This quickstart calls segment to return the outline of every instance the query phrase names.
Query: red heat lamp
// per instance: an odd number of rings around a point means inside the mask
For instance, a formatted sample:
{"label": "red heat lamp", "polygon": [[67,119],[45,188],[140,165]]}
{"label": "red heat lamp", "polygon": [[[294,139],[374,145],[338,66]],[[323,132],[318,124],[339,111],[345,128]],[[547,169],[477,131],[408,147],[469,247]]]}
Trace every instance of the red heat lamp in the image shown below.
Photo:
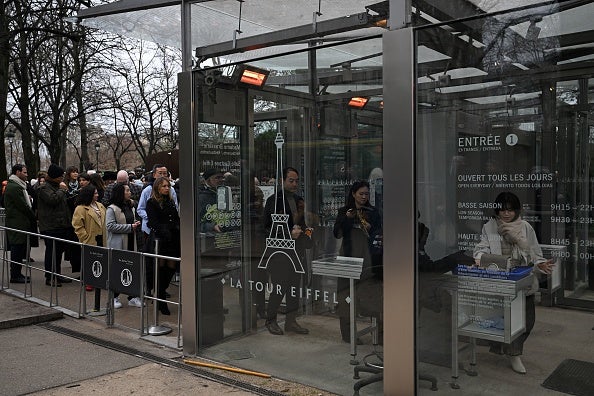
{"label": "red heat lamp", "polygon": [[245,84],[256,87],[262,87],[265,83],[268,76],[270,72],[267,70],[257,68],[247,65],[240,65],[235,71],[234,76],[237,83]]}
{"label": "red heat lamp", "polygon": [[368,97],[353,97],[349,100],[348,104],[349,106],[354,108],[361,109],[368,103],[369,99]]}

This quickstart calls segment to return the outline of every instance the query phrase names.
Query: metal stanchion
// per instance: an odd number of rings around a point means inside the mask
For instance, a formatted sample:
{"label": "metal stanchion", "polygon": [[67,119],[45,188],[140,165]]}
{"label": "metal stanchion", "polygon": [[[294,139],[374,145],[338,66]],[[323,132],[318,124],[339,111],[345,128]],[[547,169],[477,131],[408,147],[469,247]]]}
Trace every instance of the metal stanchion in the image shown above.
{"label": "metal stanchion", "polygon": [[[5,286],[5,278],[6,280],[6,287],[9,287],[9,265],[7,261],[7,251],[8,247],[7,238],[7,234],[3,227],[0,231],[0,248],[3,252],[2,263],[1,275],[0,280],[0,290],[4,290]],[[0,208],[0,226],[5,226],[5,208]]]}
{"label": "metal stanchion", "polygon": [[[158,308],[158,270],[158,259],[159,258],[155,257],[154,271],[153,296],[157,295],[157,299],[153,300],[154,308],[154,325],[148,328],[148,335],[164,335],[169,333],[173,330],[170,327],[159,325],[158,320],[159,313]],[[155,242],[155,254],[158,255],[159,249],[159,242],[158,238]]]}
{"label": "metal stanchion", "polygon": [[30,256],[30,251],[31,247],[30,242],[30,235],[26,234],[27,241],[26,246],[26,251],[24,267],[25,271],[25,280],[24,297],[27,298],[27,288],[29,288],[29,296],[33,296],[32,283],[31,265]]}
{"label": "metal stanchion", "polygon": [[[103,309],[101,309],[101,288],[97,287],[94,287],[94,304],[93,311],[89,312],[87,315],[94,317],[99,316],[103,316],[107,315],[107,308]],[[109,262],[110,258],[108,256],[108,264]],[[109,301],[108,299],[107,305],[109,305]],[[81,266],[81,271],[82,269],[82,264]],[[82,247],[81,245],[81,249],[82,251]]]}
{"label": "metal stanchion", "polygon": [[50,276],[50,299],[49,303],[51,308],[53,306],[53,302],[54,290],[56,295],[56,305],[58,305],[58,298],[57,285],[58,279],[56,275],[56,269],[57,265],[56,260],[56,243],[55,239],[51,239],[52,247],[52,268]]}
{"label": "metal stanchion", "polygon": [[107,302],[106,307],[107,305],[106,325],[109,327],[113,327],[115,319],[114,294],[111,286],[111,281],[109,277],[112,270],[112,251],[110,248],[108,251],[108,269],[107,292]]}

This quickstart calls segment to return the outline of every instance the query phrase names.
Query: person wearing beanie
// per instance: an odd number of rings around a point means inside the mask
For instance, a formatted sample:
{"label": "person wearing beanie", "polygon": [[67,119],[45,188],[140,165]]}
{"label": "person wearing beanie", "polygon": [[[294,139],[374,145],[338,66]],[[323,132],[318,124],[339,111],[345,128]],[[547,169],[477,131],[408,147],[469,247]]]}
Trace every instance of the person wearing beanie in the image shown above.
{"label": "person wearing beanie", "polygon": [[[43,235],[67,240],[73,231],[71,223],[71,213],[67,203],[68,186],[64,182],[64,169],[54,163],[48,168],[46,181],[38,190],[38,217],[39,231]],[[72,282],[71,279],[58,276],[52,277],[52,263],[55,259],[55,273],[58,275],[62,274],[61,267],[62,255],[67,248],[65,243],[43,238],[46,248],[44,257],[46,285],[51,286],[60,287],[64,283]]]}
{"label": "person wearing beanie", "polygon": [[204,181],[202,185],[199,188],[199,201],[201,210],[199,214],[200,228],[202,232],[221,232],[222,225],[217,223],[211,214],[217,207],[217,188],[223,185],[225,180],[223,171],[217,169],[208,169],[203,172],[202,177]]}
{"label": "person wearing beanie", "polygon": [[55,164],[51,164],[47,172],[48,177],[52,179],[57,179],[64,176],[64,169],[59,166]]}

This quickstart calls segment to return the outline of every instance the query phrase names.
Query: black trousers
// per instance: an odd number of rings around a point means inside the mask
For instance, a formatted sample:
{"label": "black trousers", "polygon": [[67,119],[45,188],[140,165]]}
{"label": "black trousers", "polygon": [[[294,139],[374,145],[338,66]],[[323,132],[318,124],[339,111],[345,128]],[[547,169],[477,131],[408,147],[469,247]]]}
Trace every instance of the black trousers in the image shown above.
{"label": "black trousers", "polygon": [[19,278],[24,275],[22,275],[22,264],[26,256],[27,244],[10,244],[11,257],[10,274],[10,278],[13,279]]}
{"label": "black trousers", "polygon": [[287,321],[295,320],[299,306],[299,298],[302,274],[296,273],[292,263],[286,256],[279,254],[268,262],[268,271],[270,275],[270,280],[273,288],[270,294],[267,315],[268,320],[276,320],[277,316],[277,312],[284,297],[286,302]]}
{"label": "black trousers", "polygon": [[[68,244],[66,248],[65,255],[68,253],[69,260],[72,268],[72,272],[80,272],[81,268],[81,246],[73,244]],[[68,239],[75,242],[79,242],[77,235],[75,233],[73,228],[69,228],[69,237]]]}
{"label": "black trousers", "polygon": [[[52,259],[55,258],[56,265],[55,270],[57,274],[62,274],[61,267],[62,256],[64,252],[68,247],[69,244],[51,239],[44,238],[46,248],[45,251],[44,263],[46,272],[45,275],[46,280],[51,278],[52,266]],[[70,231],[67,227],[63,229],[58,229],[42,231],[41,234],[52,237],[54,237],[69,240]]]}

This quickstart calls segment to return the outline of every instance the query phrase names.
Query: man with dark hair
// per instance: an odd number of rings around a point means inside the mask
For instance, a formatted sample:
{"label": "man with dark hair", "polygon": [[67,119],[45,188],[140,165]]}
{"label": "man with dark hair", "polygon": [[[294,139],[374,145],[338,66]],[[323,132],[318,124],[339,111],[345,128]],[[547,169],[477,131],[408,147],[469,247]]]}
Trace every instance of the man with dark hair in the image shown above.
{"label": "man with dark hair", "polygon": [[[26,166],[21,164],[15,164],[12,168],[11,172],[4,195],[4,202],[6,210],[6,227],[31,232],[37,232],[37,221],[32,206],[31,198],[27,192],[27,184],[28,174]],[[8,231],[7,234],[11,253],[10,278],[10,283],[24,283],[28,281],[28,277],[22,276],[22,264],[27,252],[27,234],[12,231]],[[37,241],[36,237],[29,237],[30,244]]]}
{"label": "man with dark hair", "polygon": [[[38,193],[38,217],[40,233],[49,236],[68,240],[72,232],[72,227],[71,220],[72,216],[67,203],[67,195],[68,187],[64,182],[64,170],[59,166],[52,163],[48,169],[46,183],[40,186]],[[52,260],[55,259],[55,270],[57,274],[61,274],[61,265],[62,255],[67,247],[65,243],[52,240],[53,239],[45,239],[45,271],[46,285],[50,285],[60,287],[62,283],[68,283],[72,281],[67,278],[57,278],[55,284],[51,284]]]}
{"label": "man with dark hair", "polygon": [[[296,319],[299,307],[299,296],[293,291],[299,289],[303,276],[295,270],[296,264],[291,261],[286,254],[276,254],[271,257],[267,267],[274,290],[270,294],[268,307],[266,326],[270,333],[276,335],[284,334],[277,322],[277,313],[284,296],[286,300],[286,316],[284,330],[288,332],[294,332],[300,334],[309,334],[308,330],[297,323]],[[295,241],[295,251],[301,263],[305,264],[305,250],[312,246],[311,238],[306,234],[308,229],[305,222],[305,204],[303,198],[297,194],[299,183],[299,174],[295,168],[288,167],[283,170],[282,190],[267,199],[264,212],[265,227],[269,231],[273,225],[272,214],[286,214],[290,236],[285,236]]]}

